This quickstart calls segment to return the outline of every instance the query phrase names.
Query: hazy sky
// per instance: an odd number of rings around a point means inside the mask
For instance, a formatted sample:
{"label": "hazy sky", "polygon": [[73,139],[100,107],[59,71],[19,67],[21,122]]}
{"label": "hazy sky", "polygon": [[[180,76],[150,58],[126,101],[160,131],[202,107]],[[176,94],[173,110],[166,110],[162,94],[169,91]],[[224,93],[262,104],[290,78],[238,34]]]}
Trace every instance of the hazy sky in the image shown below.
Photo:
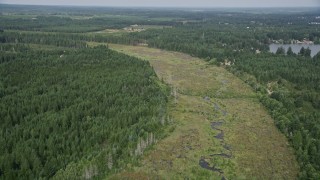
{"label": "hazy sky", "polygon": [[320,0],[193,0],[195,1],[187,0],[0,0],[0,3],[9,4],[29,4],[52,5],[78,5],[85,6],[89,5],[94,6],[137,6],[160,7],[292,7],[315,6],[320,7]]}

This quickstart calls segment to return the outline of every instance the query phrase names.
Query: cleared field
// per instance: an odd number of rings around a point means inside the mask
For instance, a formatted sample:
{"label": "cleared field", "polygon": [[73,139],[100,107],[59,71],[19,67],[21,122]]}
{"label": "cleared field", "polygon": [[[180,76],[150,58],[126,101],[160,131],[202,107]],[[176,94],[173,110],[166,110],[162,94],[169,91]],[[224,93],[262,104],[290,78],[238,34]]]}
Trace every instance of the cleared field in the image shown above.
{"label": "cleared field", "polygon": [[120,29],[105,29],[100,31],[90,32],[87,34],[105,34],[122,35],[124,33],[137,32],[146,31],[144,30],[153,29],[159,29],[172,28],[172,26],[168,26],[152,25],[133,25]]}
{"label": "cleared field", "polygon": [[[209,65],[204,61],[185,54],[144,47],[117,45],[109,44],[109,47],[118,51],[147,60],[150,62],[159,77],[172,86],[172,93],[173,97],[169,107],[170,119],[175,123],[175,129],[170,135],[157,143],[153,149],[145,154],[140,167],[129,168],[125,171],[112,177],[118,179],[154,179],[158,178],[163,179],[219,179],[223,177],[229,179],[295,179],[298,172],[298,166],[292,150],[288,145],[286,138],[277,130],[272,119],[264,108],[259,102],[255,94],[246,84],[223,68]],[[89,45],[97,45],[96,42]]]}

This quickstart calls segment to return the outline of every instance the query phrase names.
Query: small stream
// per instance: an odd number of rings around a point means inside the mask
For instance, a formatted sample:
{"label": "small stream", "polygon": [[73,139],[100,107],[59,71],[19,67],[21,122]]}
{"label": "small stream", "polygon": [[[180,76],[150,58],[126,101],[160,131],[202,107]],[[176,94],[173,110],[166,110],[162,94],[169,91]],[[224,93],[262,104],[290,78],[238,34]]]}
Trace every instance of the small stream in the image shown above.
{"label": "small stream", "polygon": [[[209,165],[211,164],[207,161],[213,158],[211,157],[215,157],[219,156],[220,157],[229,159],[232,158],[232,154],[231,147],[229,144],[225,143],[224,138],[224,132],[222,129],[218,128],[223,125],[226,122],[223,120],[215,122],[211,122],[211,128],[214,130],[218,131],[218,134],[213,137],[219,140],[221,145],[228,153],[224,153],[212,154],[207,157],[202,156],[199,161],[199,164],[202,168],[216,172],[218,172],[222,178],[222,180],[225,180],[224,174],[223,170],[219,168],[214,165]],[[220,109],[218,105],[215,102],[214,105],[215,110],[219,110]],[[226,111],[224,111],[222,112],[224,116],[226,115]]]}

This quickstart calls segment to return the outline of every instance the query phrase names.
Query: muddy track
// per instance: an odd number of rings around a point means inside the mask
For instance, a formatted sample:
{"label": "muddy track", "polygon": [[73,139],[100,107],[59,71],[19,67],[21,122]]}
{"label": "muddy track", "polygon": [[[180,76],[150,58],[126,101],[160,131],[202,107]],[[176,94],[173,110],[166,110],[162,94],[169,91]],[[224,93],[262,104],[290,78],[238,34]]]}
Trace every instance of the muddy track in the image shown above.
{"label": "muddy track", "polygon": [[[231,146],[224,141],[224,131],[218,127],[222,126],[225,122],[225,120],[221,120],[216,122],[211,122],[211,128],[216,131],[218,131],[218,134],[213,137],[219,140],[220,140],[220,144],[223,148],[224,150],[228,152],[229,153],[225,153],[211,154],[206,157],[204,156],[201,157],[199,161],[199,165],[203,168],[211,171],[218,172],[222,178],[222,179],[226,179],[224,176],[224,171],[220,168],[215,165],[209,165],[211,164],[207,161],[214,157],[218,157],[225,158],[229,159],[232,158],[232,153]],[[215,103],[213,105],[215,109],[216,110],[220,110],[219,106]],[[222,113],[225,117],[226,115],[226,111],[222,111]]]}

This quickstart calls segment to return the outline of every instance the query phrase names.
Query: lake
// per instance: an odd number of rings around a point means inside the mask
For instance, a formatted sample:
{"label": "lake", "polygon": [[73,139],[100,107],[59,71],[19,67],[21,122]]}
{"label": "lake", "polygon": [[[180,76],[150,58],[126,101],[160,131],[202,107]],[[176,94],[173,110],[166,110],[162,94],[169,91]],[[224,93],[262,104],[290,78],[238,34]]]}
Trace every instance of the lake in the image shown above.
{"label": "lake", "polygon": [[311,57],[315,56],[320,50],[320,45],[316,45],[300,44],[270,44],[269,47],[270,48],[270,52],[275,53],[276,53],[276,52],[279,47],[283,47],[286,51],[287,53],[288,48],[291,46],[293,52],[297,54],[301,51],[300,50],[302,47],[307,48],[308,48],[308,46],[311,51]]}

